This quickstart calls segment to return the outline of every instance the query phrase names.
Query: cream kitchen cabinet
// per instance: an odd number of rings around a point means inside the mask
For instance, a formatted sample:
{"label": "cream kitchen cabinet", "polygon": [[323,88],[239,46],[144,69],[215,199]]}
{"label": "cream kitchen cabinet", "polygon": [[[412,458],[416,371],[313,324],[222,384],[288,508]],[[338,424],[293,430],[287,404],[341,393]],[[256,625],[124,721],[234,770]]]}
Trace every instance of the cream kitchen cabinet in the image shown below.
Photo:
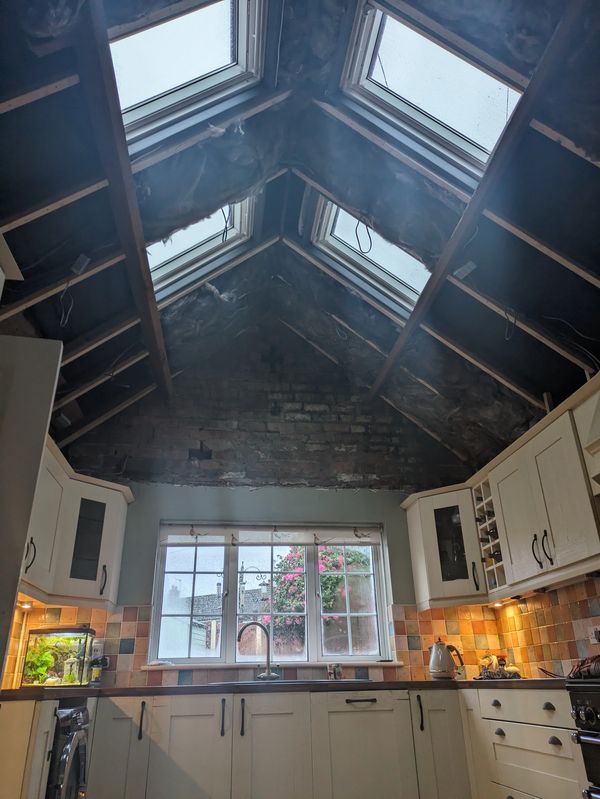
{"label": "cream kitchen cabinet", "polygon": [[153,698],[147,697],[125,697],[103,698],[98,700],[95,716],[89,769],[87,799],[145,799],[150,740],[150,722]]}
{"label": "cream kitchen cabinet", "polygon": [[48,753],[52,750],[56,721],[56,710],[58,706],[58,701],[36,702],[25,771],[25,777],[22,795],[22,799],[45,799],[46,795],[50,763]]}
{"label": "cream kitchen cabinet", "polygon": [[27,586],[31,586],[47,593],[53,593],[54,574],[60,541],[60,514],[63,497],[69,479],[56,458],[49,449],[45,448],[36,487],[21,575],[22,589],[27,591]]}
{"label": "cream kitchen cabinet", "polygon": [[31,700],[22,701],[0,701],[0,799],[45,799],[49,765],[47,755],[51,748],[54,731],[54,712],[58,703],[50,701],[38,702]]}
{"label": "cream kitchen cabinet", "polygon": [[487,729],[487,722],[481,717],[480,699],[477,689],[462,689],[458,691],[460,708],[465,744],[465,748],[472,799],[478,799],[487,795],[490,777],[490,770],[487,761],[488,753],[484,742]]}
{"label": "cream kitchen cabinet", "polygon": [[[370,796],[379,799],[418,799],[419,795],[411,723],[411,710],[407,691],[366,691],[357,692],[311,693],[312,741],[314,788],[314,799],[363,799]],[[429,795],[421,793],[421,799],[430,799]]]}
{"label": "cream kitchen cabinet", "polygon": [[454,690],[434,689],[422,691],[409,691],[412,716],[412,725],[420,795],[421,799],[470,799],[471,791],[458,692]]}
{"label": "cream kitchen cabinet", "polygon": [[515,584],[585,560],[600,553],[600,541],[596,516],[591,496],[589,480],[584,467],[571,413],[567,411],[489,473],[489,480],[502,550],[510,582]]}
{"label": "cream kitchen cabinet", "polygon": [[407,517],[416,600],[419,609],[469,602],[483,603],[487,597],[471,491],[467,489],[434,493],[427,496],[411,499],[403,505],[407,510]]}
{"label": "cream kitchen cabinet", "polygon": [[70,480],[63,493],[59,522],[61,530],[60,546],[54,578],[53,593],[56,597],[82,598],[105,603],[116,603],[127,506],[126,499],[121,491],[98,484],[93,484],[77,480]]}

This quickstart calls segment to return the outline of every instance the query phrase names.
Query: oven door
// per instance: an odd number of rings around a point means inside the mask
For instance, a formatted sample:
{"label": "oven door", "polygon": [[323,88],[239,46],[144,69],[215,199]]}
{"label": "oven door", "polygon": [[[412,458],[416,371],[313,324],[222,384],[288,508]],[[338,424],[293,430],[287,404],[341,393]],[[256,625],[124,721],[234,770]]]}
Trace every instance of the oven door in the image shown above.
{"label": "oven door", "polygon": [[61,754],[57,777],[58,777],[53,799],[80,799],[86,795],[86,767],[87,745],[87,731],[83,729],[72,732],[67,737]]}
{"label": "oven door", "polygon": [[592,786],[588,792],[589,799],[600,799],[600,733],[591,732],[580,730],[572,734],[573,741],[577,743],[581,746],[587,776]]}

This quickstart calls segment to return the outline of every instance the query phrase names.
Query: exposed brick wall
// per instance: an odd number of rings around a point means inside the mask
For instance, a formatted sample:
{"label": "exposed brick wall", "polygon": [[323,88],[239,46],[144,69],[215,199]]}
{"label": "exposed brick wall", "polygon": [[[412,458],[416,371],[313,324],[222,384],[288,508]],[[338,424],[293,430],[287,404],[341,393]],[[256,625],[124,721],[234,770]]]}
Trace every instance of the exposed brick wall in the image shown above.
{"label": "exposed brick wall", "polygon": [[155,393],[74,443],[67,454],[74,469],[104,477],[196,485],[295,485],[390,488],[409,491],[456,482],[467,477],[467,470],[453,454],[381,400],[367,401],[365,388],[352,385],[342,371],[281,326],[281,337],[286,339],[281,348],[269,344],[265,336],[248,334],[237,339],[234,347],[207,361],[199,359],[198,351],[189,351],[187,369],[175,380],[174,395],[168,403]]}

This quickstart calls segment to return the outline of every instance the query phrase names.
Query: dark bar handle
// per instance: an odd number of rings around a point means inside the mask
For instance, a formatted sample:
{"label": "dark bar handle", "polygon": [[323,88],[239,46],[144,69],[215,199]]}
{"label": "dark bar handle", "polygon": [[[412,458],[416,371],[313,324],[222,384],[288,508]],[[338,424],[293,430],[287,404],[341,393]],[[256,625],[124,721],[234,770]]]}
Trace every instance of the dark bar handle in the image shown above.
{"label": "dark bar handle", "polygon": [[220,736],[224,738],[225,732],[225,715],[226,699],[222,697],[221,702],[221,719]]}
{"label": "dark bar handle", "polygon": [[555,562],[547,550],[545,543],[548,539],[548,531],[544,529],[544,532],[541,543],[542,549],[544,554],[549,561],[552,566]]}
{"label": "dark bar handle", "polygon": [[241,700],[241,724],[240,735],[243,736],[245,735],[245,700],[243,697]]}
{"label": "dark bar handle", "polygon": [[33,555],[30,562],[29,562],[24,571],[25,575],[33,564],[36,558],[37,552],[36,546],[33,537],[31,537],[27,549],[29,552],[30,546],[33,548]]}
{"label": "dark bar handle", "polygon": [[480,591],[480,585],[479,580],[477,574],[476,566],[476,562],[472,560],[472,575],[473,581],[475,585],[476,591]]}
{"label": "dark bar handle", "polygon": [[424,722],[424,714],[421,696],[417,694],[416,698],[419,709],[420,715],[420,720],[419,727],[420,731],[424,731],[425,727]]}
{"label": "dark bar handle", "polygon": [[497,728],[495,731],[495,735],[501,737],[505,737],[506,735],[505,731],[501,728]]}
{"label": "dark bar handle", "polygon": [[139,721],[137,739],[141,741],[143,737],[143,721],[145,713],[146,705],[146,701],[142,701],[141,704],[140,717]]}
{"label": "dark bar handle", "polygon": [[348,704],[369,703],[374,704],[378,701],[377,700],[376,698],[370,698],[354,699],[348,698],[344,701]]}
{"label": "dark bar handle", "polygon": [[107,582],[107,568],[105,564],[103,564],[102,569],[103,578],[99,593],[101,597],[102,596],[105,590]]}
{"label": "dark bar handle", "polygon": [[547,701],[543,703],[542,709],[548,711],[555,711],[556,709],[553,703]]}
{"label": "dark bar handle", "polygon": [[557,736],[553,735],[548,739],[548,744],[559,747],[562,747],[562,742]]}
{"label": "dark bar handle", "polygon": [[537,532],[533,537],[531,547],[532,553],[534,558],[538,564],[541,569],[543,569],[543,562],[536,553],[535,551],[535,547],[538,542]]}

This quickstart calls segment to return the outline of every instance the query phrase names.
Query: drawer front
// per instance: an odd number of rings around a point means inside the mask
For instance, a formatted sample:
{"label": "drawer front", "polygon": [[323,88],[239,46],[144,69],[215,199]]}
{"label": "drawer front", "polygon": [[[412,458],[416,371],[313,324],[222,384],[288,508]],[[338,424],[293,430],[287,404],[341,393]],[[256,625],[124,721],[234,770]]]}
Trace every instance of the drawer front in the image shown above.
{"label": "drawer front", "polygon": [[545,689],[500,689],[490,688],[478,690],[482,717],[499,720],[513,721],[548,726],[553,726],[565,728],[576,728],[571,715],[571,706],[567,690]]}
{"label": "drawer front", "polygon": [[546,726],[528,725],[517,723],[488,720],[488,737],[492,778],[495,782],[534,796],[540,796],[544,799],[580,799],[582,789],[587,785],[584,765],[579,747],[571,741],[571,731]]}
{"label": "drawer front", "polygon": [[495,783],[490,783],[489,791],[485,792],[488,799],[544,799],[540,796],[533,796],[511,788]]}

